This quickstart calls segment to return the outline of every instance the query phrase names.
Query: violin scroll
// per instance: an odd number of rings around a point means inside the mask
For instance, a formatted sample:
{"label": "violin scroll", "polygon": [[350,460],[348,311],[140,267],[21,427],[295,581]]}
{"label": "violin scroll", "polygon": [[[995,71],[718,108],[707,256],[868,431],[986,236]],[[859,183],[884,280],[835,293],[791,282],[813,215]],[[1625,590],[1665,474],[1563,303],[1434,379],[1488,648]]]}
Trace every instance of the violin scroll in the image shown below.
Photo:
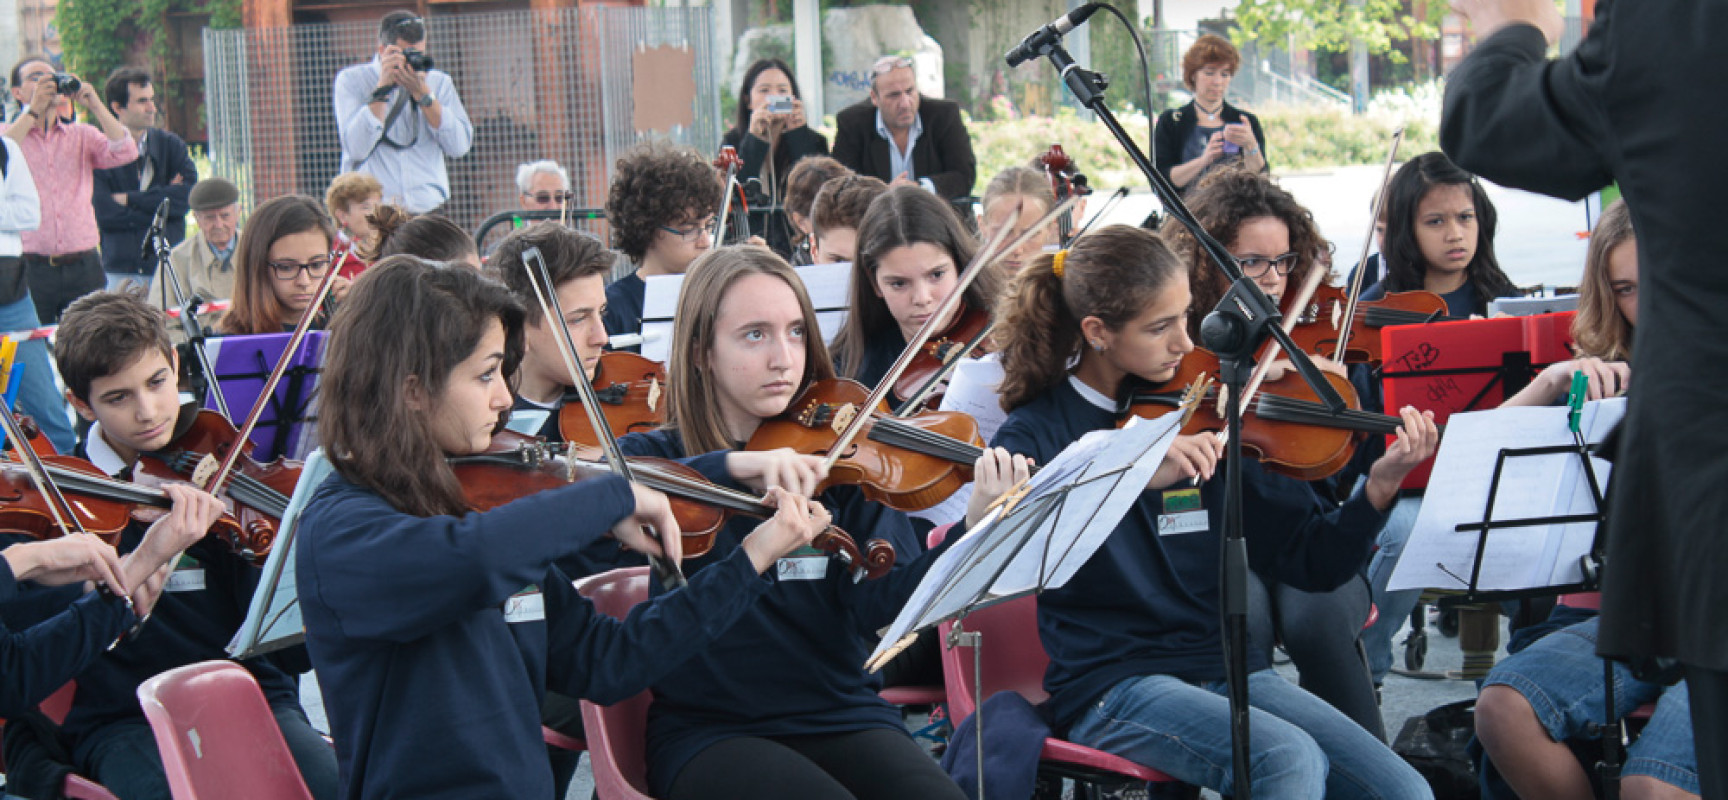
{"label": "violin scroll", "polygon": [[891,569],[896,559],[892,545],[881,539],[868,540],[861,554],[852,535],[835,525],[831,525],[813,538],[812,546],[844,564],[855,583],[865,579],[873,580],[882,577]]}

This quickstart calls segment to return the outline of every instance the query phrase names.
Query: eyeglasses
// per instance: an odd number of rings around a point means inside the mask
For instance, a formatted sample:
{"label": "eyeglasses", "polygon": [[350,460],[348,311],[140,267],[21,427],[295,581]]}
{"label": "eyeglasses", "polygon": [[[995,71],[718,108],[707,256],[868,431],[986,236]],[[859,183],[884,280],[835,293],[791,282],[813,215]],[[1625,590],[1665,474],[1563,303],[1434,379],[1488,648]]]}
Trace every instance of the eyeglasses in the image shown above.
{"label": "eyeglasses", "polygon": [[283,261],[272,261],[267,263],[275,278],[282,280],[293,280],[301,270],[305,270],[311,278],[320,278],[327,272],[331,265],[331,258],[325,257],[305,262]]}
{"label": "eyeglasses", "polygon": [[878,75],[885,74],[895,69],[904,68],[911,68],[915,65],[911,58],[903,57],[884,57],[876,62],[872,68],[872,73]]}
{"label": "eyeglasses", "polygon": [[1296,252],[1289,252],[1272,258],[1257,256],[1238,257],[1236,261],[1247,277],[1257,279],[1267,274],[1268,269],[1275,268],[1279,275],[1288,275],[1294,267],[1299,257]]}
{"label": "eyeglasses", "polygon": [[694,227],[682,230],[668,226],[661,226],[661,230],[679,237],[686,243],[692,243],[699,240],[705,234],[711,235],[715,220],[714,216],[710,215]]}
{"label": "eyeglasses", "polygon": [[537,203],[563,203],[575,197],[573,191],[564,191],[531,193],[527,192],[522,192],[522,196],[528,198]]}

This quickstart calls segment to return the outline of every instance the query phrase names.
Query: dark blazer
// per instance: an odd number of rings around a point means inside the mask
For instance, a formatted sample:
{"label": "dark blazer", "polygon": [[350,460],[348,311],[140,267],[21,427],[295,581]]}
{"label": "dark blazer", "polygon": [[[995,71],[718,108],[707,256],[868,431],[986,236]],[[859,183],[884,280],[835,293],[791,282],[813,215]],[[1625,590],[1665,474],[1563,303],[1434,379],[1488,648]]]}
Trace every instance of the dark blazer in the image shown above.
{"label": "dark blazer", "polygon": [[1722,530],[1728,515],[1728,373],[1728,339],[1719,335],[1728,296],[1724,267],[1708,254],[1728,251],[1728,227],[1721,223],[1720,187],[1728,182],[1728,151],[1698,141],[1697,133],[1728,127],[1728,80],[1712,32],[1728,30],[1728,4],[1677,0],[1601,0],[1586,38],[1567,57],[1547,61],[1545,37],[1531,25],[1511,25],[1482,41],[1448,78],[1439,136],[1442,148],[1459,166],[1498,184],[1575,200],[1617,181],[1637,232],[1640,273],[1639,319],[1631,358],[1636,370],[1612,478],[1598,653],[1617,656],[1668,656],[1694,667],[1728,672],[1728,593],[1728,538]]}
{"label": "dark blazer", "polygon": [[[1154,150],[1152,156],[1156,168],[1173,184],[1171,173],[1173,168],[1180,165],[1184,145],[1198,125],[1200,119],[1193,101],[1179,108],[1165,111],[1159,116],[1154,129]],[[1245,120],[1249,123],[1267,166],[1263,171],[1269,170],[1270,160],[1267,150],[1264,132],[1256,116],[1249,112],[1237,108],[1225,102],[1220,113],[1221,120],[1226,124],[1237,124]],[[1188,188],[1177,186],[1178,191]]]}
{"label": "dark blazer", "polygon": [[[100,231],[103,267],[105,272],[150,275],[155,264],[140,257],[143,241],[159,204],[165,198],[171,200],[166,234],[171,247],[185,238],[185,216],[190,210],[188,196],[199,177],[184,141],[171,132],[153,127],[149,132],[139,160],[125,166],[94,171],[92,201]],[[139,179],[144,159],[149,159],[154,169],[150,186],[140,186]],[[127,194],[128,202],[123,206],[112,199],[112,194]],[[171,183],[177,175],[182,183]]]}
{"label": "dark blazer", "polygon": [[[949,200],[970,195],[976,180],[977,165],[968,133],[962,120],[958,103],[922,96],[918,111],[923,130],[912,151],[912,164],[917,178],[930,178],[938,195]],[[889,142],[878,135],[875,127],[876,107],[866,100],[840,111],[836,118],[836,136],[832,157],[854,171],[890,182],[895,176],[890,173]]]}
{"label": "dark blazer", "polygon": [[[774,149],[774,203],[769,203],[768,186],[769,174],[765,167],[770,149],[768,141],[734,127],[723,136],[722,143],[736,148],[743,162],[739,172],[740,180],[747,182],[747,188],[756,190],[750,201],[752,208],[749,217],[752,234],[764,236],[771,249],[789,259],[793,251],[791,226],[782,210],[776,208],[771,214],[765,207],[783,202],[788,176],[796,162],[806,157],[828,155],[827,139],[806,125],[783,133]],[[760,178],[760,184],[749,182],[749,178]]]}

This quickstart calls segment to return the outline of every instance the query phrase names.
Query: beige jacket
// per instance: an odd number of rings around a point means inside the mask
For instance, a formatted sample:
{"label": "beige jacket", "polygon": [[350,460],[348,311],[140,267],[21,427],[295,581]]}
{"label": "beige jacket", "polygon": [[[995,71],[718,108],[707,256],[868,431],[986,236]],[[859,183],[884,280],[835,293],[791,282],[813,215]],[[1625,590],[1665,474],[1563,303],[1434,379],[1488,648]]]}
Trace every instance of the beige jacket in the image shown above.
{"label": "beige jacket", "polygon": [[[235,282],[235,270],[231,265],[224,270],[200,230],[172,249],[168,258],[179,278],[181,288],[188,298],[196,295],[207,300],[231,300]],[[146,300],[153,306],[164,309],[177,306],[172,290],[166,284],[166,269],[158,269],[152,280]],[[199,321],[209,331],[213,332],[225,312],[207,312],[199,315]],[[184,340],[178,320],[170,320],[169,329],[176,343]]]}

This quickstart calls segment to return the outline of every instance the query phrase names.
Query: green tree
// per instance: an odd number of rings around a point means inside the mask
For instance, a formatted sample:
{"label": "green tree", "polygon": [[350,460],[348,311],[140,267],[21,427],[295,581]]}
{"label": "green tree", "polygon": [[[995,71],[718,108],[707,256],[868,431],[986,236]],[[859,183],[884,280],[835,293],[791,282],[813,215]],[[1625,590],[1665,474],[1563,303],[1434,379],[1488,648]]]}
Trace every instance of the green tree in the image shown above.
{"label": "green tree", "polygon": [[[1297,48],[1334,52],[1347,51],[1353,42],[1361,41],[1371,53],[1384,53],[1397,62],[1403,57],[1393,47],[1394,43],[1410,39],[1431,39],[1438,36],[1437,22],[1447,13],[1447,0],[1260,0],[1242,0],[1235,8],[1236,27],[1231,33],[1237,44],[1256,42],[1287,49],[1292,41]],[[1426,5],[1425,19],[1419,19],[1411,10],[1419,5]]]}
{"label": "green tree", "polygon": [[177,76],[162,73],[175,62],[170,57],[166,25],[169,12],[195,12],[211,14],[211,27],[236,27],[241,20],[241,0],[60,0],[55,9],[55,22],[62,35],[62,45],[67,65],[86,79],[100,85],[111,71],[125,64],[130,43],[141,39],[148,42],[152,70],[163,84]]}

